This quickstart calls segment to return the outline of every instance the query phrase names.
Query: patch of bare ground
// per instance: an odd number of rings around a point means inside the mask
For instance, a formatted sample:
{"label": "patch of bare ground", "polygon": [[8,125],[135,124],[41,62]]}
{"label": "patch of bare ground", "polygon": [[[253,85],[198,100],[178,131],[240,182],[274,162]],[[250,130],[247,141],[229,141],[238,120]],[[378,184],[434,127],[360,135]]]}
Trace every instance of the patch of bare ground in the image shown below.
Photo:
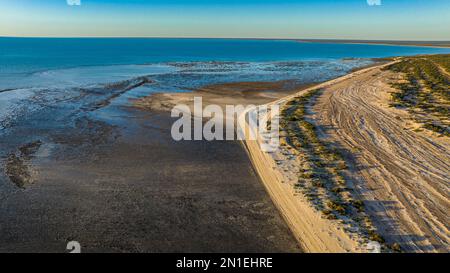
{"label": "patch of bare ground", "polygon": [[34,181],[34,172],[33,168],[31,164],[31,160],[42,144],[42,141],[34,141],[36,142],[29,143],[22,146],[17,153],[10,154],[7,159],[5,166],[5,173],[9,178],[11,182],[15,184],[19,188],[24,189]]}
{"label": "patch of bare ground", "polygon": [[400,61],[385,68],[396,73],[390,83],[394,90],[391,94],[391,101],[390,106],[407,110],[421,128],[416,128],[416,130],[426,130],[434,132],[442,136],[450,137],[450,78],[447,70],[450,69],[450,55],[433,55],[429,56],[423,56],[402,58]]}
{"label": "patch of bare ground", "polygon": [[135,101],[134,105],[141,109],[156,111],[170,111],[175,105],[184,104],[192,108],[194,97],[201,97],[205,103],[223,106],[228,105],[250,104],[254,105],[263,104],[288,95],[308,85],[289,80],[275,82],[240,82],[220,84],[205,86],[192,92],[180,93],[161,93],[153,94],[149,96]]}

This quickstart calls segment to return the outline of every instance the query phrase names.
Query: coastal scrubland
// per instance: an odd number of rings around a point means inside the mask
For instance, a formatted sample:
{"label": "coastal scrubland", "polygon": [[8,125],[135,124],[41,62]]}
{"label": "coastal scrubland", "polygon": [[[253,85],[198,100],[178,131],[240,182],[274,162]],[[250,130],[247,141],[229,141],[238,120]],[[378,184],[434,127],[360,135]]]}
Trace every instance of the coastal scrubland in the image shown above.
{"label": "coastal scrubland", "polygon": [[388,64],[354,73],[348,77],[322,85],[279,102],[282,106],[281,135],[281,152],[276,157],[280,172],[290,179],[300,198],[304,198],[323,218],[335,223],[362,245],[370,241],[380,242],[384,252],[447,252],[449,248],[449,225],[447,213],[450,207],[448,196],[448,176],[450,172],[449,141],[449,54],[398,58]]}
{"label": "coastal scrubland", "polygon": [[320,139],[315,125],[307,117],[308,109],[322,92],[322,89],[314,89],[289,101],[282,112],[281,128],[286,134],[281,140],[281,145],[288,149],[293,149],[300,158],[301,167],[298,171],[298,183],[295,184],[295,188],[306,197],[316,210],[320,211],[326,219],[339,221],[346,226],[345,230],[365,239],[365,241],[375,241],[384,245],[386,249],[397,251],[402,250],[398,244],[386,245],[384,239],[377,231],[371,220],[365,212],[364,202],[355,193],[352,185],[348,181],[346,172],[348,168],[347,164],[339,149]]}
{"label": "coastal scrubland", "polygon": [[450,133],[450,55],[436,55],[432,56],[424,56],[404,58],[399,62],[389,66],[386,69],[400,74],[401,79],[391,85],[397,90],[392,93],[392,101],[391,106],[396,107],[404,107],[413,115],[417,122],[421,124],[424,129],[430,130],[442,135],[449,137]]}

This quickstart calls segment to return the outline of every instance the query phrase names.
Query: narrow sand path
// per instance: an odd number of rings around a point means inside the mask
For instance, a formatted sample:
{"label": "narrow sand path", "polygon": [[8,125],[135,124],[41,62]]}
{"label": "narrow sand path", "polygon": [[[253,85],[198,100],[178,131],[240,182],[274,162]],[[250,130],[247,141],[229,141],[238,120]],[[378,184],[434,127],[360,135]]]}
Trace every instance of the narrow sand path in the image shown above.
{"label": "narrow sand path", "polygon": [[375,68],[352,78],[327,87],[313,108],[314,113],[313,117],[322,130],[328,141],[338,144],[348,151],[348,160],[352,162],[353,179],[358,191],[366,202],[369,212],[385,238],[392,242],[400,242],[405,251],[432,252],[437,251],[446,252],[450,250],[449,216],[450,142],[447,138],[437,138],[427,132],[416,132],[407,128],[413,125],[406,112],[388,107],[389,93],[393,91],[387,83],[392,73]]}
{"label": "narrow sand path", "polygon": [[441,65],[436,62],[432,62],[439,68],[440,71],[448,77],[450,78],[450,72],[448,71]]}

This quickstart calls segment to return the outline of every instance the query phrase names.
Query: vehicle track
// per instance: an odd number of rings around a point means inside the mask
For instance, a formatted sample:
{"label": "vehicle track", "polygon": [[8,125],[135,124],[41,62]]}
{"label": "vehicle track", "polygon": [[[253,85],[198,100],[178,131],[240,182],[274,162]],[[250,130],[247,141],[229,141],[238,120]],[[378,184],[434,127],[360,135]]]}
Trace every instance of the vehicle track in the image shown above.
{"label": "vehicle track", "polygon": [[350,162],[352,180],[365,203],[369,214],[383,236],[391,243],[398,242],[405,251],[430,252],[448,252],[450,239],[448,211],[450,207],[449,197],[450,167],[450,141],[447,137],[438,138],[426,132],[417,132],[409,129],[413,122],[406,111],[388,107],[390,92],[394,91],[390,86],[388,81],[393,76],[392,72],[384,71],[377,68],[326,88],[314,106],[312,115],[327,141],[335,143],[349,152],[347,158]]}

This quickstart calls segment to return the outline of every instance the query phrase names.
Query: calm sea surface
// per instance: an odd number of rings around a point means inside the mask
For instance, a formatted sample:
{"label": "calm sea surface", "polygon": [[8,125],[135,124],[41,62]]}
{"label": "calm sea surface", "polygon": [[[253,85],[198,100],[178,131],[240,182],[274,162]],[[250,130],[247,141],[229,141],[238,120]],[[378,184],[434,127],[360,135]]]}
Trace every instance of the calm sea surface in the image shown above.
{"label": "calm sea surface", "polygon": [[[276,40],[193,39],[59,39],[37,38],[0,38],[0,88],[30,87],[34,85],[42,86],[59,83],[76,84],[114,81],[118,78],[138,75],[171,73],[186,69],[187,65],[179,64],[195,62],[200,68],[190,72],[221,74],[236,72],[244,74],[263,74],[259,79],[272,80],[278,76],[272,77],[265,72],[283,72],[281,79],[299,77],[298,74],[306,73],[313,66],[322,67],[319,69],[351,69],[362,60],[342,61],[350,58],[361,59],[420,54],[449,53],[450,49],[376,45],[302,43],[294,41]],[[303,62],[299,67],[295,66],[295,62]],[[284,62],[291,62],[288,67]],[[100,71],[100,75],[92,75]],[[322,68],[326,63],[331,64]],[[306,65],[308,69],[301,69]]]}
{"label": "calm sea surface", "polygon": [[[111,98],[118,104],[127,104],[128,99],[144,96],[154,92],[173,92],[188,91],[204,85],[237,81],[262,81],[293,80],[302,83],[324,81],[344,74],[355,68],[372,63],[371,58],[423,54],[450,53],[450,49],[377,45],[303,43],[294,41],[276,40],[200,39],[60,39],[38,38],[0,38],[0,128],[3,132],[24,122],[30,122],[30,118],[39,114],[48,124],[53,117],[43,114],[51,108],[50,115],[58,114],[72,117],[75,112],[80,113],[80,109],[94,111],[90,106]],[[130,88],[143,76],[151,81],[136,88]]]}

